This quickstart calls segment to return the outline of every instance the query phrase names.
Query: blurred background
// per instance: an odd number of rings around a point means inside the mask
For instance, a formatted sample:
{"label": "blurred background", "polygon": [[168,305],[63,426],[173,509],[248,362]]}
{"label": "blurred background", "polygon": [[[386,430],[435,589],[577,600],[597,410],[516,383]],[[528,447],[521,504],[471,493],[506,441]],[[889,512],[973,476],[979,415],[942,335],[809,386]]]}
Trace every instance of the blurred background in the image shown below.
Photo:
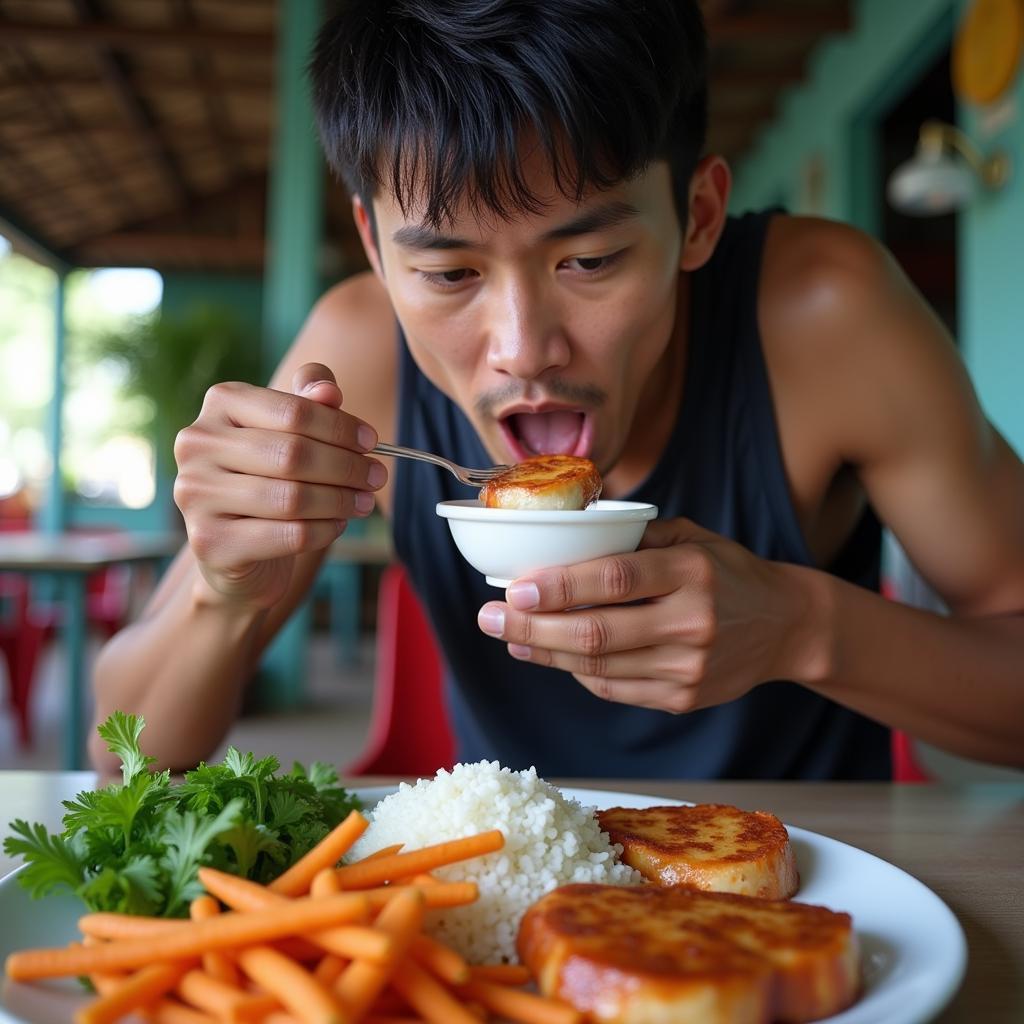
{"label": "blurred background", "polygon": [[[304,69],[323,11],[315,0],[0,0],[0,695],[0,768],[75,766],[88,716],[88,670],[97,645],[134,615],[182,538],[172,497],[174,433],[195,417],[207,386],[221,379],[265,381],[320,293],[365,265],[344,192],[325,169],[313,132]],[[772,206],[849,221],[884,241],[954,334],[988,415],[1018,452],[1024,451],[1024,282],[1020,241],[1024,228],[1024,0],[704,0],[712,47],[710,148],[727,156],[736,172],[733,211]],[[312,598],[295,616],[265,659],[251,704],[228,741],[262,753],[351,764],[370,742],[373,682],[381,670],[377,621],[390,550],[384,526],[373,520],[347,532],[333,551]],[[891,540],[887,549],[887,587],[893,596],[927,605],[934,602]],[[917,746],[908,770],[930,777],[1000,775]]]}

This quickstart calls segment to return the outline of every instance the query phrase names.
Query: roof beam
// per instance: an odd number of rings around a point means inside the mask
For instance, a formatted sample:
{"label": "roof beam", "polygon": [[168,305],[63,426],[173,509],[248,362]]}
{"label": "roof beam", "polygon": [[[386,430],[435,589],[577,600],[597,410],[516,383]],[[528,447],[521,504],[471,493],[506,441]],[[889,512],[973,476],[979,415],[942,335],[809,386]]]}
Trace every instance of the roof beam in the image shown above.
{"label": "roof beam", "polygon": [[823,34],[845,32],[851,28],[852,21],[848,6],[837,10],[791,10],[757,11],[740,14],[730,14],[709,19],[708,32],[712,45],[751,39],[776,38],[809,39]]}
{"label": "roof beam", "polygon": [[145,48],[207,49],[219,52],[273,54],[274,32],[241,32],[203,27],[173,26],[154,28],[104,21],[85,25],[73,23],[64,24],[0,18],[0,36],[5,44],[32,43],[50,43],[70,45],[78,48],[95,46],[137,50]]}
{"label": "roof beam", "polygon": [[85,266],[104,265],[160,267],[165,266],[185,267],[189,265],[215,266],[227,268],[247,267],[255,269],[262,266],[266,241],[260,236],[235,236],[141,232],[117,232],[94,238],[75,247],[74,255],[79,264]]}
{"label": "roof beam", "polygon": [[51,247],[45,242],[41,240],[28,228],[21,224],[16,215],[0,207],[0,234],[8,239],[15,250],[61,274],[69,272],[74,266],[66,254]]}
{"label": "roof beam", "polygon": [[[142,143],[154,160],[172,193],[179,203],[187,204],[191,197],[191,189],[180,163],[160,131],[152,111],[134,89],[128,72],[126,59],[110,47],[101,45],[96,48],[95,54],[103,75],[128,121],[138,132]],[[84,28],[103,23],[103,16],[95,0],[74,0],[74,5]]]}

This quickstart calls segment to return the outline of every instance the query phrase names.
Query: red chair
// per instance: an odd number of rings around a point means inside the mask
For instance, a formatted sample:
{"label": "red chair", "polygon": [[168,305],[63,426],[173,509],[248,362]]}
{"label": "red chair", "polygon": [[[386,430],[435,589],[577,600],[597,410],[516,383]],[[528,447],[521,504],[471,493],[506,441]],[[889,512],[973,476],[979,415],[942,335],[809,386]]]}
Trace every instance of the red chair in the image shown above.
{"label": "red chair", "polygon": [[[900,783],[925,783],[934,781],[933,777],[922,767],[915,751],[913,738],[905,732],[893,729],[890,743],[892,767],[892,781]],[[881,594],[889,600],[900,601],[897,587],[891,580],[883,579],[880,590]]]}
{"label": "red chair", "polygon": [[[30,700],[38,663],[44,649],[60,624],[61,607],[59,603],[34,600],[29,576],[15,573],[0,574],[0,654],[6,662],[8,681],[8,707],[15,721],[19,746],[27,749],[32,743]],[[128,612],[131,568],[125,566],[116,566],[93,573],[86,583],[87,621],[109,638],[125,624]],[[0,519],[0,532],[20,532],[31,529],[30,520],[21,517]]]}
{"label": "red chair", "polygon": [[430,776],[440,768],[450,768],[455,762],[455,745],[448,721],[442,682],[442,663],[430,626],[403,569],[393,565],[385,569],[381,580],[378,601],[376,649],[377,666],[369,735],[366,747],[358,758],[344,770],[346,775],[397,775]]}

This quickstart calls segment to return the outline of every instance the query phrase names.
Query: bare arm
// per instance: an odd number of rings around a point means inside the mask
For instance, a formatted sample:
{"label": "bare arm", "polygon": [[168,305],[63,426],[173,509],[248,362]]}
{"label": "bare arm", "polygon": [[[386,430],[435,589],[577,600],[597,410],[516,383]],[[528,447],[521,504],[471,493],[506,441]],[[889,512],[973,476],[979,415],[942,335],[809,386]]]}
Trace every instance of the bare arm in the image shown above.
{"label": "bare arm", "polygon": [[[310,588],[327,549],[350,516],[367,514],[355,506],[355,494],[368,491],[369,464],[355,438],[360,422],[379,423],[390,430],[394,324],[381,292],[367,279],[355,279],[333,290],[320,302],[266,389],[234,384],[213,389],[197,422],[180,436],[176,452],[180,469],[174,495],[185,516],[189,538],[138,620],[114,637],[101,651],[94,673],[97,721],[117,709],[145,715],[144,747],[162,767],[189,768],[216,748],[236,716],[244,688],[265,648]],[[112,760],[93,730],[89,752],[100,771],[113,769]],[[329,382],[333,375],[359,400],[351,401]]]}
{"label": "bare arm", "polygon": [[828,341],[820,345],[822,391],[834,396],[833,415],[823,424],[844,460],[854,466],[880,516],[895,533],[916,567],[944,599],[952,614],[946,617],[897,605],[824,574],[801,574],[811,589],[821,648],[808,684],[842,703],[953,752],[981,760],[1022,765],[1024,755],[1024,466],[982,414],[962,363],[940,324],[895,266],[870,243],[839,228],[827,280],[832,293],[817,329],[827,332]]}

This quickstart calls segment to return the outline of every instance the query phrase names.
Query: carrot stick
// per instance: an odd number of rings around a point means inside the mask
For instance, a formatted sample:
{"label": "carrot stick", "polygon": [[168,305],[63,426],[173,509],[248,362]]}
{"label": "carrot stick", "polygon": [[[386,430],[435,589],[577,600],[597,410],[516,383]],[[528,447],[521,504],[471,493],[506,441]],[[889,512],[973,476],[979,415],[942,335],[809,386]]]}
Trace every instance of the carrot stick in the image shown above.
{"label": "carrot stick", "polygon": [[194,970],[184,974],[177,987],[177,993],[184,1001],[219,1018],[233,1022],[243,1022],[257,1020],[279,1007],[279,1001],[273,996],[252,994],[239,987],[227,984],[200,970]]}
{"label": "carrot stick", "polygon": [[329,895],[341,891],[334,870],[328,867],[320,870],[314,877],[310,885],[310,895],[317,897]]}
{"label": "carrot stick", "polygon": [[455,985],[460,985],[469,981],[471,977],[469,966],[463,957],[453,949],[425,934],[415,936],[410,946],[410,952],[417,962],[445,982]]}
{"label": "carrot stick", "polygon": [[348,965],[338,979],[335,989],[342,1002],[357,1020],[369,1009],[386,985],[401,957],[422,925],[424,913],[424,901],[421,893],[414,889],[403,889],[384,907],[376,921],[376,928],[389,935],[393,940],[396,956],[392,963],[383,965],[358,960]]}
{"label": "carrot stick", "polygon": [[478,897],[478,885],[474,882],[457,882],[453,883],[440,883],[430,886],[388,886],[357,891],[362,895],[367,896],[372,911],[385,905],[402,889],[415,889],[423,895],[428,909],[453,907],[473,903]]}
{"label": "carrot stick", "polygon": [[165,999],[159,1001],[153,1008],[145,1013],[145,1019],[152,1024],[220,1024],[217,1018],[170,999]]}
{"label": "carrot stick", "polygon": [[[239,911],[269,910],[289,905],[293,902],[286,897],[270,892],[265,886],[210,868],[199,868],[199,878],[205,886],[226,904]],[[384,962],[393,955],[390,939],[375,929],[355,926],[343,926],[307,935],[308,941],[325,950],[348,959],[359,957]]]}
{"label": "carrot stick", "polygon": [[304,1024],[343,1024],[351,1019],[335,995],[316,981],[311,973],[284,955],[266,946],[255,946],[238,951],[238,964],[248,976],[265,990],[271,993]]}
{"label": "carrot stick", "polygon": [[474,965],[469,968],[473,980],[487,981],[499,984],[518,986],[527,984],[530,980],[530,973],[526,967],[516,964],[490,964],[486,965]]}
{"label": "carrot stick", "polygon": [[404,844],[399,843],[382,848],[357,861],[351,863],[361,863],[374,860],[397,853],[402,849]]}
{"label": "carrot stick", "polygon": [[496,851],[504,846],[504,837],[500,830],[494,830],[440,843],[404,853],[399,853],[337,868],[336,873],[343,889],[359,889],[379,886],[383,883]]}
{"label": "carrot stick", "polygon": [[[210,976],[230,985],[238,985],[240,980],[239,972],[227,954],[218,951],[204,954],[202,958],[203,969]],[[220,912],[220,904],[209,895],[202,895],[192,900],[190,907],[190,916],[192,920],[203,920],[217,916]]]}
{"label": "carrot stick", "polygon": [[206,920],[178,924],[164,934],[155,934],[145,939],[111,942],[93,948],[28,950],[9,955],[6,962],[7,975],[13,980],[27,980],[71,974],[85,974],[143,966],[154,961],[190,958],[212,950],[255,944],[308,931],[320,931],[342,923],[365,919],[368,913],[368,900],[360,894],[343,893],[322,899],[304,898],[245,914],[225,914]]}
{"label": "carrot stick", "polygon": [[191,967],[190,963],[156,963],[145,967],[110,988],[109,992],[90,1002],[75,1013],[75,1024],[110,1024],[134,1010],[153,1002],[173,988]]}
{"label": "carrot stick", "polygon": [[479,1018],[473,1014],[428,973],[413,961],[406,959],[397,965],[391,979],[391,984],[413,1007],[423,1017],[432,1024],[478,1024]]}
{"label": "carrot stick", "polygon": [[319,962],[314,969],[313,973],[319,982],[327,987],[332,988],[346,966],[346,961],[342,958],[328,953]]}
{"label": "carrot stick", "polygon": [[314,876],[323,868],[337,864],[368,826],[368,822],[359,811],[353,810],[344,821],[337,826],[286,871],[271,882],[269,887],[273,892],[286,896],[297,896],[307,891]]}
{"label": "carrot stick", "polygon": [[460,992],[478,1001],[487,1009],[499,1015],[524,1024],[579,1024],[583,1017],[575,1008],[563,1002],[485,981],[474,980],[460,987]]}

